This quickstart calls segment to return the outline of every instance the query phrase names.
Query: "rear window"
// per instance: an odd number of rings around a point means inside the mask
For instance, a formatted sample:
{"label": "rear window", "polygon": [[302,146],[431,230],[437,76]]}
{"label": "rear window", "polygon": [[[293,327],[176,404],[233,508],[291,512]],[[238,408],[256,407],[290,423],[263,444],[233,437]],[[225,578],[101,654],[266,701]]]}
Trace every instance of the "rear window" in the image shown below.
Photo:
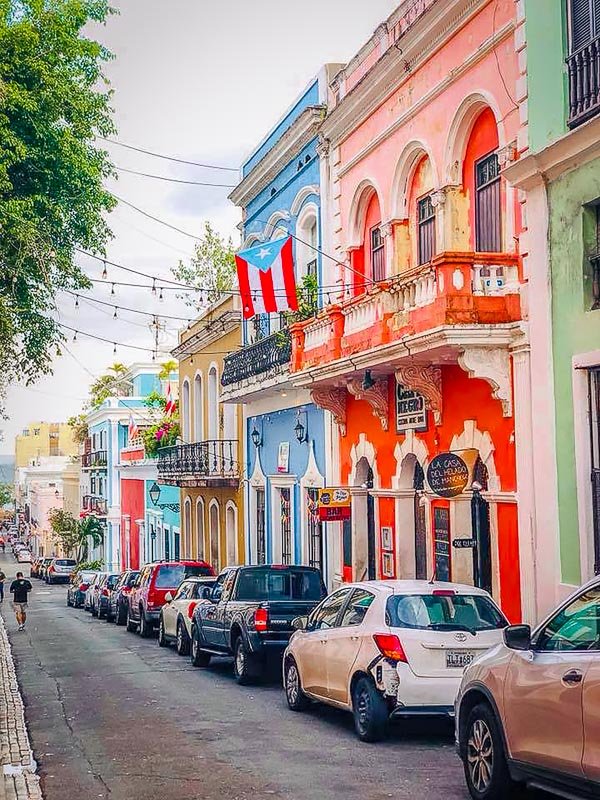
{"label": "rear window", "polygon": [[449,631],[479,631],[503,628],[509,623],[494,604],[487,597],[476,595],[395,595],[388,598],[386,609],[386,621],[392,627]]}
{"label": "rear window", "polygon": [[139,575],[139,572],[134,572],[128,576],[126,583],[127,586],[130,587],[134,584],[136,580]]}
{"label": "rear window", "polygon": [[61,566],[75,566],[77,562],[75,560],[69,559],[56,559],[54,564]]}
{"label": "rear window", "polygon": [[289,600],[318,601],[326,594],[319,572],[315,570],[306,570],[290,568],[278,569],[261,569],[241,570],[238,579],[236,595],[236,599],[252,601],[263,600]]}
{"label": "rear window", "polygon": [[159,568],[155,582],[155,587],[160,589],[177,588],[184,579],[193,576],[204,576],[211,575],[212,571],[210,567],[187,565],[164,565]]}

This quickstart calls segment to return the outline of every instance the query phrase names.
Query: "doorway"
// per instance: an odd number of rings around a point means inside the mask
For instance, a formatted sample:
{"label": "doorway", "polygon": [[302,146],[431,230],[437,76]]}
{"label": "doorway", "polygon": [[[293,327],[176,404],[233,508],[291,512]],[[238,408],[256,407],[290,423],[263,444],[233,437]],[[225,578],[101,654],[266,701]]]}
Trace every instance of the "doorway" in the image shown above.
{"label": "doorway", "polygon": [[472,536],[476,543],[473,549],[473,572],[474,584],[478,587],[492,593],[492,566],[490,512],[489,505],[481,493],[488,489],[488,470],[479,456],[473,468],[473,492],[471,500],[471,510]]}
{"label": "doorway", "polygon": [[[361,491],[354,494],[352,504],[354,543],[354,555],[356,559],[354,580],[376,580],[376,541],[375,518],[375,498],[370,492],[374,485],[374,476],[373,469],[364,455],[358,462],[356,468],[355,486]],[[364,533],[366,527],[366,543],[364,539]]]}

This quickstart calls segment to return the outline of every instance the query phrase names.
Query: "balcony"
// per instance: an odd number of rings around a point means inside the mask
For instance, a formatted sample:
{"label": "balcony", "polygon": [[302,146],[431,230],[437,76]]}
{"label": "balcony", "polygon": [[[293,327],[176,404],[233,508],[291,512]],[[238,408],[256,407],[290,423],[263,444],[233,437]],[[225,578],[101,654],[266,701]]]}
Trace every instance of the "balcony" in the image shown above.
{"label": "balcony", "polygon": [[82,499],[82,507],[83,511],[100,516],[106,516],[107,512],[107,503],[106,499],[99,496],[91,495],[84,495]]}
{"label": "balcony", "polygon": [[286,376],[291,356],[291,338],[288,330],[282,330],[259,340],[225,357],[221,383],[223,388],[222,399],[226,400],[234,397],[237,390],[249,391],[263,389],[270,384],[277,383],[281,376]]}
{"label": "balcony", "polygon": [[107,467],[107,450],[96,450],[98,451],[84,452],[81,459],[82,468],[88,468]]}
{"label": "balcony", "polygon": [[476,336],[476,326],[508,325],[521,319],[519,285],[518,256],[499,253],[469,253],[447,252],[436,255],[431,263],[380,283],[362,294],[326,308],[315,319],[292,325],[292,379],[295,385],[303,385],[296,374],[306,370],[326,372],[328,363],[377,352],[383,360],[395,355],[394,351],[399,350],[406,354],[407,341],[423,339],[423,349],[433,346],[433,332],[451,329],[467,340]]}
{"label": "balcony", "polygon": [[196,488],[209,487],[238,488],[240,471],[238,459],[238,442],[234,440],[208,440],[200,442],[167,447],[159,450],[158,471],[159,483],[183,487]]}
{"label": "balcony", "polygon": [[568,124],[570,128],[575,128],[600,112],[600,37],[597,37],[567,58],[569,81],[569,113]]}

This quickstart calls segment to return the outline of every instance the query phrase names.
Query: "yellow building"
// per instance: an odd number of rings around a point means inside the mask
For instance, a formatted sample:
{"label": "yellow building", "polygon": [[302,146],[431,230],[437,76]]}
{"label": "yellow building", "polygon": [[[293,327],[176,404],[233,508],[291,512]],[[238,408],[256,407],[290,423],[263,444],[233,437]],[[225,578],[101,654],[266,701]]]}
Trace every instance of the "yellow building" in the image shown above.
{"label": "yellow building", "polygon": [[188,557],[206,559],[218,570],[229,564],[244,563],[243,490],[241,478],[243,428],[241,406],[220,403],[220,381],[225,355],[240,348],[241,342],[241,312],[237,296],[226,296],[215,302],[188,328],[180,333],[179,344],[172,354],[179,360],[179,393],[182,443],[162,451],[159,457],[159,483],[179,486],[182,527],[182,554]]}
{"label": "yellow building", "polygon": [[74,456],[78,454],[78,444],[74,441],[72,428],[66,423],[49,423],[41,421],[39,422],[32,422],[15,437],[15,467],[31,466],[34,461],[40,458],[55,456]]}

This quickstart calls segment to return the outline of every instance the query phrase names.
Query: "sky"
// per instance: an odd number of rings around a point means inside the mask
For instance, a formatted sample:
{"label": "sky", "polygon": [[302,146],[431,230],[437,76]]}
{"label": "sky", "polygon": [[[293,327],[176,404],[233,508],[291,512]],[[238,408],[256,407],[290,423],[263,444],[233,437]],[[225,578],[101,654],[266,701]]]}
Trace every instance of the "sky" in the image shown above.
{"label": "sky", "polygon": [[[105,69],[114,91],[112,103],[119,142],[186,160],[237,168],[326,62],[347,62],[398,4],[398,0],[303,0],[302,4],[286,0],[112,0],[119,13],[88,32],[110,49],[115,57]],[[52,362],[53,373],[30,387],[10,386],[7,401],[8,420],[0,423],[0,454],[13,452],[15,435],[34,420],[61,422],[82,409],[90,382],[114,362],[130,363],[150,361],[154,335],[150,316],[118,310],[114,319],[114,305],[160,314],[169,314],[182,319],[165,320],[159,333],[159,361],[165,359],[178,331],[194,313],[176,291],[165,291],[163,300],[152,294],[149,280],[108,266],[108,282],[83,293],[109,304],[104,306],[68,295],[59,297],[59,317],[67,336],[62,356]],[[206,221],[237,243],[239,212],[227,198],[228,188],[176,184],[121,172],[107,187],[116,195],[152,215],[194,235],[200,235]],[[122,203],[107,217],[114,236],[108,248],[107,259],[155,276],[172,277],[171,269],[193,253],[194,239],[156,223]],[[186,180],[234,185],[237,172],[197,168],[152,157],[116,145],[104,143],[117,167]],[[101,279],[102,263],[82,255],[80,264],[91,278]],[[110,281],[138,283],[138,287],[115,286],[113,296]],[[106,344],[83,336],[86,331],[109,340]]]}

